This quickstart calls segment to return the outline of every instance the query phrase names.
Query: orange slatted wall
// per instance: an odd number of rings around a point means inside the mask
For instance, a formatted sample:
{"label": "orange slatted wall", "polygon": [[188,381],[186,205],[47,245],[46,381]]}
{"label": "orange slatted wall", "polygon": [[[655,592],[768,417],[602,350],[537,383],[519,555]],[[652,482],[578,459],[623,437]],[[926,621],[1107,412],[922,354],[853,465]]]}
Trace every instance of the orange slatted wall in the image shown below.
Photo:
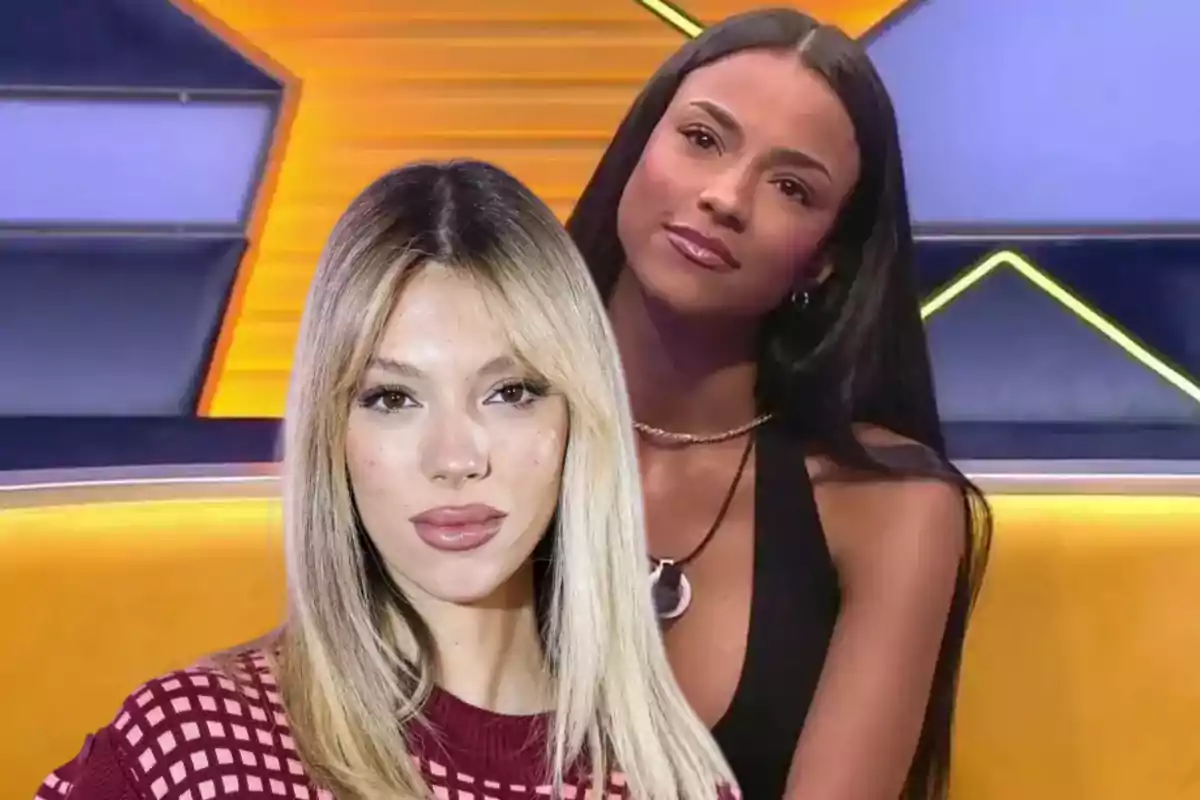
{"label": "orange slatted wall", "polygon": [[[468,155],[494,161],[522,178],[564,218],[626,108],[651,71],[681,42],[683,37],[635,0],[307,0],[291,3],[238,0],[175,0],[266,68],[289,79],[289,111],[277,137],[272,164],[258,202],[256,223],[205,388],[201,413],[213,417],[282,415],[295,336],[307,286],[324,240],[337,216],[358,191],[383,171],[412,159]],[[878,0],[821,0],[804,5],[812,12],[857,34],[891,10],[895,3]],[[682,5],[692,16],[707,22],[753,6],[749,3],[693,0]]]}

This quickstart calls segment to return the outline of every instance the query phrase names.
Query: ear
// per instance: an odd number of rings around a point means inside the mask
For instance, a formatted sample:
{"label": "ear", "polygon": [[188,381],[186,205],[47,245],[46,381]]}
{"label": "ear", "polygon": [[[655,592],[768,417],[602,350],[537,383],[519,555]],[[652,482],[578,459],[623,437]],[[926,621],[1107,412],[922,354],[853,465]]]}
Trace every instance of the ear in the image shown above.
{"label": "ear", "polygon": [[811,279],[812,285],[819,287],[832,275],[834,268],[834,263],[831,255],[824,255],[819,262],[819,267]]}
{"label": "ear", "polygon": [[797,274],[794,290],[798,292],[810,291],[821,286],[832,275],[834,268],[834,260],[831,252],[827,248],[811,260],[806,267]]}

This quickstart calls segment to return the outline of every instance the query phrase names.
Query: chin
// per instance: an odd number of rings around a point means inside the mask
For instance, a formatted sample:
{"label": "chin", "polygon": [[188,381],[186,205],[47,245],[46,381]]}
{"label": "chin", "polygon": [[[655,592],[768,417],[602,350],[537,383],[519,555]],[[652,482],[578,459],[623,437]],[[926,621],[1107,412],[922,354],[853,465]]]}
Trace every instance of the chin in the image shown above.
{"label": "chin", "polygon": [[528,588],[522,591],[522,577],[529,578],[519,569],[515,574],[496,565],[480,564],[458,564],[450,565],[427,576],[415,585],[422,593],[439,602],[465,606],[492,606],[519,605],[532,594]]}
{"label": "chin", "polygon": [[644,295],[655,304],[681,316],[726,316],[737,313],[731,306],[729,287],[716,275],[700,273],[700,269],[696,268],[698,274],[692,275],[668,265],[651,266],[647,269],[632,269]]}

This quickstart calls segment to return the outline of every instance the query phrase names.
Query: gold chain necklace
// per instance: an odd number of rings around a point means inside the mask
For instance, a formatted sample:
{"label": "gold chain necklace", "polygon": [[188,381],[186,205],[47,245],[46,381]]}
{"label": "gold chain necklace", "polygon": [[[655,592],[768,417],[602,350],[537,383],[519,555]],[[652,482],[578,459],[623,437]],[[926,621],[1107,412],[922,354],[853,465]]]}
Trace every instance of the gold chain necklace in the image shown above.
{"label": "gold chain necklace", "polygon": [[751,421],[736,428],[724,432],[712,434],[701,434],[681,433],[668,431],[638,422],[634,422],[634,426],[637,431],[650,438],[656,438],[676,444],[705,444],[722,442],[739,437],[769,421],[772,417],[772,413],[765,413]]}
{"label": "gold chain necklace", "polygon": [[[693,594],[691,584],[684,572],[684,567],[701,553],[714,536],[724,519],[740,481],[753,447],[754,439],[752,435],[748,441],[732,482],[714,521],[706,534],[692,552],[679,559],[657,558],[650,555],[651,569],[650,582],[656,614],[663,621],[673,620],[681,616],[690,606]],[[641,423],[634,423],[634,428],[644,435],[668,441],[677,444],[701,444],[721,442],[733,439],[751,432],[771,419],[773,414],[766,413],[743,425],[723,433],[711,434],[692,434],[671,432]]]}

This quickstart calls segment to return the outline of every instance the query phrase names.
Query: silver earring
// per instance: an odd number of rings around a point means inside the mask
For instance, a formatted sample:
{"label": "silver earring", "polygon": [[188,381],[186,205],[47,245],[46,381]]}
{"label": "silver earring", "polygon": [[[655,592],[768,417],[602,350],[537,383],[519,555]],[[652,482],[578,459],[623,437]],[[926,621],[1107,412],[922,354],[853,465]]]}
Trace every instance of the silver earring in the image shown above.
{"label": "silver earring", "polygon": [[802,310],[806,309],[810,300],[809,292],[797,290],[792,293],[790,297],[790,301],[793,307],[797,310]]}

